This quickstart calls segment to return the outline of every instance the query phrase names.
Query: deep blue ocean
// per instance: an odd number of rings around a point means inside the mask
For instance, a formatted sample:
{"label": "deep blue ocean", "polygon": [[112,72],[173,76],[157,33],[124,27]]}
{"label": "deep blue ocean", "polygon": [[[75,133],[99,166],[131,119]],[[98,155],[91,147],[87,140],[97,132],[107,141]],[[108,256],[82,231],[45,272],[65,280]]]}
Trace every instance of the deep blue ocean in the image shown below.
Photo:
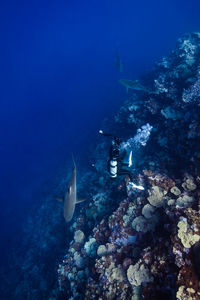
{"label": "deep blue ocean", "polygon": [[[200,4],[199,0],[166,0],[162,1],[152,0],[144,0],[138,1],[128,0],[46,1],[10,1],[0,0],[0,167],[0,198],[1,202],[0,217],[0,264],[5,268],[9,262],[9,258],[15,243],[15,238],[18,237],[18,242],[23,239],[22,228],[35,205],[44,197],[52,194],[60,171],[71,158],[72,151],[78,160],[95,140],[103,120],[113,114],[126,98],[126,90],[117,81],[122,78],[135,80],[153,68],[155,62],[170,52],[175,46],[177,39],[185,33],[200,30],[200,20],[199,16]],[[125,68],[121,74],[116,67],[116,52],[117,50]],[[85,165],[89,158],[85,155]]]}

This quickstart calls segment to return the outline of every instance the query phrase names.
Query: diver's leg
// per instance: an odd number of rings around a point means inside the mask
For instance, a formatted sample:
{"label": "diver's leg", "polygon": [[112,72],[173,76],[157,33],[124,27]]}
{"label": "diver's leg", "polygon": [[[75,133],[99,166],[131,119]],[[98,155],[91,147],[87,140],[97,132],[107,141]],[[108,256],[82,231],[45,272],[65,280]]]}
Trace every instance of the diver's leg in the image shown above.
{"label": "diver's leg", "polygon": [[130,179],[130,181],[133,181],[133,177],[132,173],[128,170],[122,169],[120,169],[118,173],[118,175],[128,175]]}
{"label": "diver's leg", "polygon": [[121,162],[121,165],[127,167],[128,167],[129,164],[127,163]]}

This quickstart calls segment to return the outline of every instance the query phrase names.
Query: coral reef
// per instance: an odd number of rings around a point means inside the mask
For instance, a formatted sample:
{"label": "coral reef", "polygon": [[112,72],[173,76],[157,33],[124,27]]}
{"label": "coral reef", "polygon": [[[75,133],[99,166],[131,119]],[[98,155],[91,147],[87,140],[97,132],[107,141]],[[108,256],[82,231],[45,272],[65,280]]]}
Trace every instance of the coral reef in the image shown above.
{"label": "coral reef", "polygon": [[[133,163],[132,170],[135,182],[143,186],[145,191],[127,189],[129,179],[121,177],[112,182],[106,171],[110,140],[99,138],[90,148],[87,161],[92,161],[91,169],[80,170],[81,175],[78,181],[78,191],[87,200],[77,208],[73,221],[66,231],[64,222],[60,226],[61,210],[50,198],[42,207],[43,212],[37,220],[41,228],[49,229],[45,231],[33,230],[32,239],[28,239],[37,251],[34,262],[31,263],[32,252],[27,253],[20,265],[20,274],[26,270],[26,278],[23,278],[14,294],[16,298],[20,293],[24,295],[24,299],[29,296],[28,291],[32,292],[30,299],[36,299],[40,296],[53,300],[70,299],[78,300],[83,299],[125,299],[129,300],[176,299],[200,299],[200,174],[200,108],[199,101],[200,79],[200,33],[190,33],[179,39],[175,50],[156,64],[154,70],[141,79],[151,92],[138,92],[130,91],[128,97],[114,117],[104,121],[102,129],[124,138],[123,148],[130,147],[133,151]],[[60,261],[57,269],[58,287],[44,280],[39,282],[38,276],[39,272],[51,279],[56,263],[54,253]],[[50,218],[53,225],[49,226]]]}
{"label": "coral reef", "polygon": [[[58,269],[59,287],[62,294],[72,299],[176,299],[200,299],[199,281],[200,277],[199,256],[200,242],[200,180],[199,176],[200,166],[200,139],[199,128],[200,114],[199,101],[200,33],[190,33],[178,40],[177,47],[169,56],[162,59],[148,77],[147,83],[151,85],[152,93],[132,94],[126,101],[112,120],[104,124],[105,128],[113,132],[120,132],[120,136],[124,136],[126,141],[123,147],[131,146],[134,151],[134,157],[135,179],[145,187],[144,191],[126,191],[127,180],[117,179],[114,183],[102,174],[108,147],[108,141],[101,141],[93,151],[96,162],[96,173],[93,177],[98,183],[98,192],[93,193],[92,201],[83,208],[71,228],[75,235],[63,260]],[[97,178],[100,173],[103,177],[100,182]],[[137,147],[137,143],[146,147]],[[136,132],[134,139],[132,133]]]}
{"label": "coral reef", "polygon": [[[165,175],[156,174],[151,171],[145,170],[142,174],[147,186],[151,186],[151,190],[159,191],[159,199],[162,204],[153,206],[149,204],[148,192],[133,194],[119,203],[119,207],[108,217],[102,219],[100,223],[93,228],[92,233],[81,247],[75,249],[75,244],[72,240],[68,253],[58,271],[60,288],[64,290],[66,278],[71,282],[72,299],[81,298],[91,299],[95,298],[114,299],[134,299],[136,292],[138,299],[157,299],[161,295],[170,299],[189,299],[192,292],[194,297],[198,297],[199,290],[196,284],[198,277],[193,264],[193,245],[197,244],[200,239],[200,212],[194,208],[177,205],[177,201],[181,201],[179,196],[187,192],[184,188],[187,180],[192,178],[193,197],[193,202],[189,202],[190,206],[194,205],[198,208],[199,195],[198,180],[186,174],[181,182],[178,178],[175,182]],[[166,201],[166,197],[174,202]],[[187,193],[192,193],[189,188]],[[186,203],[183,196],[182,201]]]}
{"label": "coral reef", "polygon": [[182,100],[187,103],[190,102],[195,101],[199,101],[200,99],[200,73],[199,71],[197,79],[192,86],[187,89],[184,89],[182,97]]}

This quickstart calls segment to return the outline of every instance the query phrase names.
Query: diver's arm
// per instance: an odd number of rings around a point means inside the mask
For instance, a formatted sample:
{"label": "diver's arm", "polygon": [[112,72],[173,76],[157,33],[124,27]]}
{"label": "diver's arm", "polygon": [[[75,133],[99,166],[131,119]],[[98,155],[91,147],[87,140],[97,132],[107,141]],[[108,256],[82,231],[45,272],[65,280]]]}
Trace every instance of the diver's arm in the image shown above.
{"label": "diver's arm", "polygon": [[99,133],[104,136],[111,137],[113,137],[115,140],[116,138],[113,134],[105,133],[101,130],[99,130]]}

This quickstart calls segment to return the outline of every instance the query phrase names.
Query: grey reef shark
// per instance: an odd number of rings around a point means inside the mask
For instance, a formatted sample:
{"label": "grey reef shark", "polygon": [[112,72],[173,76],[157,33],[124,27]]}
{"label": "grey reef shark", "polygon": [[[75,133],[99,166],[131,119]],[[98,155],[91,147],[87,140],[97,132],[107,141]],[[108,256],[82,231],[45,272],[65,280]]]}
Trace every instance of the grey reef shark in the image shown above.
{"label": "grey reef shark", "polygon": [[126,87],[127,94],[129,89],[140,91],[143,91],[149,93],[154,93],[152,94],[156,93],[152,91],[145,87],[141,84],[140,83],[138,80],[133,80],[135,81],[131,80],[130,80],[123,79],[119,80],[119,83],[124,86]]}
{"label": "grey reef shark", "polygon": [[77,194],[76,175],[76,165],[73,158],[73,160],[74,166],[69,184],[65,192],[64,191],[64,196],[61,198],[56,198],[58,201],[63,202],[64,208],[64,217],[66,222],[70,222],[72,220],[74,213],[76,204],[85,201],[85,199],[77,199]]}
{"label": "grey reef shark", "polygon": [[119,72],[123,72],[123,64],[120,57],[118,49],[116,49],[116,66]]}

